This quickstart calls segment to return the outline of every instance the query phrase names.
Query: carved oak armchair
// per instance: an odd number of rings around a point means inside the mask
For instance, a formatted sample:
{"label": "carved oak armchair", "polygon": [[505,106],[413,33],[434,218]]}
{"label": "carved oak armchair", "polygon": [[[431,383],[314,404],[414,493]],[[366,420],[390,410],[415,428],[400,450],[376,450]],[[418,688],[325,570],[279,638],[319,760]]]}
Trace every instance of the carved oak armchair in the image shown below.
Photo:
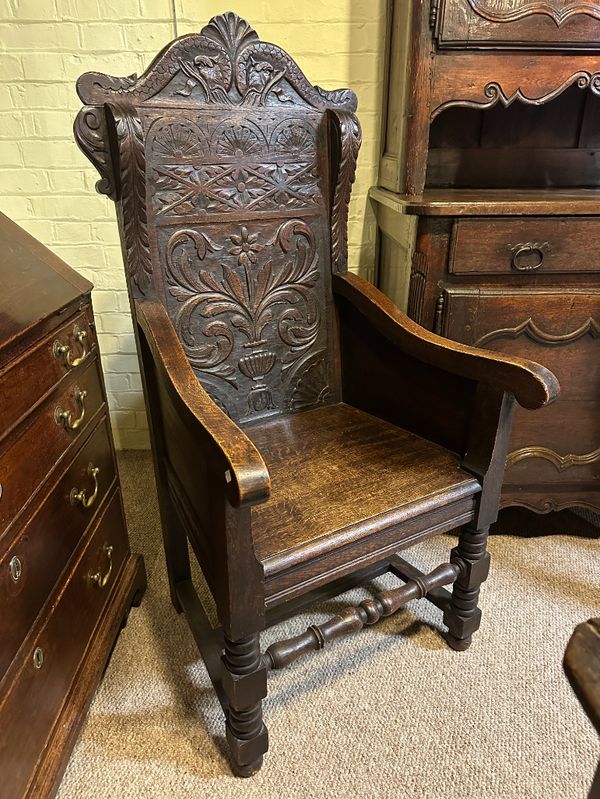
{"label": "carved oak armchair", "polygon": [[[425,596],[442,609],[451,647],[465,650],[480,622],[478,591],[488,572],[487,530],[496,517],[514,401],[533,410],[556,398],[558,386],[554,376],[540,365],[455,344],[419,328],[373,286],[347,271],[347,210],[360,142],[355,95],[349,90],[327,91],[311,85],[293,60],[277,46],[262,42],[246,22],[230,13],[212,19],[200,34],[182,36],[167,46],[140,78],[87,73],[77,83],[84,106],[74,123],[77,142],[102,175],[97,190],[115,199],[149,414],[171,595],[176,610],[185,612],[224,710],[234,771],[248,777],[260,767],[268,742],[260,705],[267,692],[267,674],[335,637],[377,622],[414,598]],[[385,591],[290,640],[260,650],[259,633],[274,621],[390,570],[404,582],[397,589]],[[419,540],[456,529],[460,537],[447,562],[425,575],[400,557],[400,552]],[[191,582],[188,540],[214,598],[221,627],[211,630]]]}

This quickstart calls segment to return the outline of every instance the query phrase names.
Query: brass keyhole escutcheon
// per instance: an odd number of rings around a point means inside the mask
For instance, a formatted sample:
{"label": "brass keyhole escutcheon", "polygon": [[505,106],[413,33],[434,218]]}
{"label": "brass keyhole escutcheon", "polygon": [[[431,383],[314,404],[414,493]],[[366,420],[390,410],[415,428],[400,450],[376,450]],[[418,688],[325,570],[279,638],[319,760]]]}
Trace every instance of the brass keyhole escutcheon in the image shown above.
{"label": "brass keyhole escutcheon", "polygon": [[13,556],[9,563],[9,571],[12,579],[15,583],[19,582],[22,575],[22,564],[20,558],[17,556]]}
{"label": "brass keyhole escutcheon", "polygon": [[44,661],[44,653],[42,647],[36,647],[33,653],[33,664],[36,669],[41,669]]}

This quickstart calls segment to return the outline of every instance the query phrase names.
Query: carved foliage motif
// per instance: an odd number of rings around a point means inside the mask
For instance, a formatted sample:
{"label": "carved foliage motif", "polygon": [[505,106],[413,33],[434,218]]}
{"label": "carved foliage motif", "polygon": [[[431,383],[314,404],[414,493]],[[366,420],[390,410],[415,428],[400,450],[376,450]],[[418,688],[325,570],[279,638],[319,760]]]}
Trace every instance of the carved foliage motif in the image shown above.
{"label": "carved foliage motif", "polygon": [[189,98],[202,104],[256,107],[305,104],[321,110],[332,106],[356,110],[356,96],[349,90],[327,91],[311,85],[294,61],[281,48],[259,40],[256,33],[245,20],[231,12],[213,18],[198,34],[192,34],[176,40],[160,54],[142,77],[116,78],[98,73],[87,73],[78,81],[78,93],[85,103],[105,102],[108,94],[130,97],[136,101],[152,99],[159,96],[171,99]]}
{"label": "carved foliage motif", "polygon": [[119,217],[126,254],[126,265],[131,281],[142,295],[146,293],[151,280],[152,270],[148,233],[146,205],[145,157],[142,124],[131,108],[120,105],[115,105],[110,108],[115,128],[118,145],[120,172],[119,197],[121,201],[119,208]]}
{"label": "carved foliage motif", "polygon": [[600,3],[583,0],[469,0],[470,5],[476,13],[492,22],[500,23],[513,22],[534,15],[543,15],[549,17],[559,27],[573,16],[584,14],[600,19]]}
{"label": "carved foliage motif", "polygon": [[175,326],[191,364],[204,376],[220,378],[234,388],[231,412],[247,417],[278,409],[294,408],[323,401],[328,394],[328,376],[322,348],[325,332],[319,301],[321,275],[318,266],[318,253],[313,230],[303,220],[291,219],[270,230],[262,226],[254,233],[245,224],[218,243],[205,232],[183,228],[171,234],[166,245],[166,277],[170,294],[180,305],[175,312]]}
{"label": "carved foliage motif", "polygon": [[331,230],[332,268],[334,272],[345,272],[347,268],[347,233],[348,209],[351,193],[351,188],[355,178],[356,163],[361,143],[361,129],[357,118],[353,113],[333,111],[333,116],[338,128],[340,137],[340,156],[332,209]]}
{"label": "carved foliage motif", "polygon": [[318,117],[291,116],[281,120],[281,114],[263,113],[258,116],[209,117],[205,115],[184,120],[174,117],[161,117],[151,122],[148,137],[148,157],[153,165],[151,176],[154,188],[154,209],[159,219],[200,213],[204,214],[246,210],[294,210],[319,205],[321,197],[316,148]]}

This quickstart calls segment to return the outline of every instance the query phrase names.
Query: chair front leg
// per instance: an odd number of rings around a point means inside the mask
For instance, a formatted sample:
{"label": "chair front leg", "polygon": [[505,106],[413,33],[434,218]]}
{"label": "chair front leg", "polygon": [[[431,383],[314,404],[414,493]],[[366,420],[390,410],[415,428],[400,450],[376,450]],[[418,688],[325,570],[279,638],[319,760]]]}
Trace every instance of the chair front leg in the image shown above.
{"label": "chair front leg", "polygon": [[267,677],[260,650],[260,637],[257,633],[234,642],[225,636],[222,684],[229,703],[227,714],[227,737],[230,748],[233,770],[238,776],[250,777],[260,769],[263,761],[263,755],[268,749],[268,733],[263,721],[261,700],[267,695]]}
{"label": "chair front leg", "polygon": [[457,547],[452,550],[450,561],[461,569],[453,588],[451,600],[444,613],[444,622],[448,628],[447,642],[454,650],[463,651],[469,647],[472,641],[472,634],[480,627],[481,611],[478,606],[480,587],[488,576],[490,556],[486,549],[489,527],[477,529],[467,525],[461,530]]}

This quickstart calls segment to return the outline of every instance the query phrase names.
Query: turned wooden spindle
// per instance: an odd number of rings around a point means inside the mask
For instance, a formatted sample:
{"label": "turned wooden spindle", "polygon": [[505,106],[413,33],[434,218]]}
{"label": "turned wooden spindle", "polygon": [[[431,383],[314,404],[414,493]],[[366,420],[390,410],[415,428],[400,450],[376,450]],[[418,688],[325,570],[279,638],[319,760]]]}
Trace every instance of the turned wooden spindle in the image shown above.
{"label": "turned wooden spindle", "polygon": [[375,624],[383,617],[392,615],[401,607],[413,599],[423,598],[430,590],[455,582],[461,569],[457,564],[445,563],[437,567],[430,573],[415,577],[399,588],[381,592],[355,606],[347,608],[320,625],[311,625],[303,634],[277,642],[268,647],[263,657],[263,661],[267,669],[281,669],[308,652],[322,649],[327,642],[346,634],[360,630],[365,626]]}

